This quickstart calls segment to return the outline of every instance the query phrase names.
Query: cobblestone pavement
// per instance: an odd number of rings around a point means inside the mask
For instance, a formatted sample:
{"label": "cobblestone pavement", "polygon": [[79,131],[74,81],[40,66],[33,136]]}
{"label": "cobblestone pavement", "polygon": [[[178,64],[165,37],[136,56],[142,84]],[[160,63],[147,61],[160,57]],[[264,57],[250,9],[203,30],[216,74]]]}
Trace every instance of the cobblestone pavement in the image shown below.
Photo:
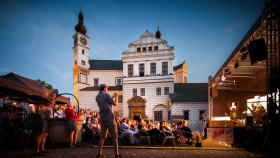
{"label": "cobblestone pavement", "polygon": [[[258,154],[258,155],[240,148],[232,148],[231,146],[225,145],[207,140],[202,141],[202,147],[196,147],[184,144],[180,144],[175,147],[172,147],[171,144],[168,144],[163,147],[161,146],[120,146],[118,151],[126,157],[143,158],[174,158],[195,157],[204,158],[208,157],[223,158],[237,158],[260,157],[276,157],[274,156]],[[65,146],[58,146],[54,149],[47,149],[52,153],[48,153],[43,157],[47,157],[64,158],[66,157],[71,158],[81,158],[96,157],[98,149],[97,144],[89,143],[82,143],[80,147],[74,148],[68,148]],[[32,149],[8,149],[2,148],[0,151],[0,158],[25,157],[32,157],[33,151]],[[103,154],[107,157],[114,157],[114,150],[112,146],[106,145],[103,149]]]}

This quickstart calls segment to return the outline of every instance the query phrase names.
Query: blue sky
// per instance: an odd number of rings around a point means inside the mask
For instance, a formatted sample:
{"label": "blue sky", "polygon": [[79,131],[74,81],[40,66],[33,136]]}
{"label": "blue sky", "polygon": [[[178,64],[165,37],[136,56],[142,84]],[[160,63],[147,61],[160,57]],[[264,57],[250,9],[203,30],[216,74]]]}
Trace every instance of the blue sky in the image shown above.
{"label": "blue sky", "polygon": [[72,85],[73,41],[72,36],[76,33],[74,28],[78,21],[78,15],[81,5],[84,16],[84,24],[88,30],[87,34],[90,38],[89,43],[91,59],[121,60],[122,52],[128,49],[128,44],[138,39],[147,30],[155,34],[157,27],[157,17],[159,20],[159,27],[162,35],[162,39],[168,41],[168,45],[175,47],[174,54],[175,52],[174,66],[181,64],[185,59],[189,69],[188,82],[207,82],[208,76],[210,75],[214,76],[219,69],[253,24],[260,15],[264,7],[265,0],[1,0],[0,3],[0,74],[6,74],[12,72],[31,79],[39,79],[44,80],[58,89],[60,93],[72,93]]}

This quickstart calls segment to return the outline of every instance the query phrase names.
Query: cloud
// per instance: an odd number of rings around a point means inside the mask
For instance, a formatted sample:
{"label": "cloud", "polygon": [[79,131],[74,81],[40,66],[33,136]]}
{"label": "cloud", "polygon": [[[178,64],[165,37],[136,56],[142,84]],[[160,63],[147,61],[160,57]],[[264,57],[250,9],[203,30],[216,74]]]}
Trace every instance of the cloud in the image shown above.
{"label": "cloud", "polygon": [[233,28],[229,27],[225,29],[226,32],[231,33],[235,33],[235,29],[234,31]]}
{"label": "cloud", "polygon": [[68,81],[68,80],[71,76],[71,73],[64,72],[58,71],[61,69],[59,69],[55,66],[49,63],[41,61],[41,60],[32,59],[33,61],[43,66],[54,73],[56,75],[60,78],[61,78],[64,83]]}
{"label": "cloud", "polygon": [[225,30],[225,32],[230,33],[235,33],[235,30],[232,28],[235,28],[243,26],[243,23],[237,22],[235,22],[231,27],[227,27]]}

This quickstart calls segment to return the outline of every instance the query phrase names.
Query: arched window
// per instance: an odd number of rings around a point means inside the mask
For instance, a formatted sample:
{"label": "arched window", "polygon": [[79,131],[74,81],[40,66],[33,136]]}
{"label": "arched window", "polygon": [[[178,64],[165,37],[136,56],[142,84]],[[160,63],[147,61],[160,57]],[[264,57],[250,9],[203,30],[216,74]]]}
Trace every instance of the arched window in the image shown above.
{"label": "arched window", "polygon": [[82,49],[82,54],[84,54],[84,49]]}

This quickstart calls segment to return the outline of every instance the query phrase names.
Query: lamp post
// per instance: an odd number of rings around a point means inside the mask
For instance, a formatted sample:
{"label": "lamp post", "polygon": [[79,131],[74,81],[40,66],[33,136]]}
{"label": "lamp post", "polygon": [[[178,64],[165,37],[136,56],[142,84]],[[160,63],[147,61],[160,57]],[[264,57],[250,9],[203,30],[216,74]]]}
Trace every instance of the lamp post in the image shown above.
{"label": "lamp post", "polygon": [[169,105],[169,110],[170,118],[169,122],[171,125],[173,121],[172,114],[172,103],[170,98]]}

